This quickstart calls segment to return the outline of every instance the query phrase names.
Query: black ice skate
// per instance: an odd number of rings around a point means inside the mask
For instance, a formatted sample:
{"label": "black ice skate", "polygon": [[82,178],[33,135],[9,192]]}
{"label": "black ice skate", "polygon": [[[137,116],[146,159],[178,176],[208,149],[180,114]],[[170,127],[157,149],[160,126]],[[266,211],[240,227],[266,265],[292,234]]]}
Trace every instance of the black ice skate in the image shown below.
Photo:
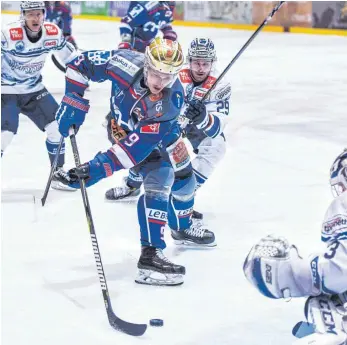
{"label": "black ice skate", "polygon": [[179,244],[199,246],[208,247],[213,247],[217,245],[215,241],[215,237],[214,233],[205,228],[202,223],[192,218],[192,223],[190,228],[183,230],[177,231],[171,229],[171,235],[174,240],[175,244]]}
{"label": "black ice skate", "polygon": [[137,198],[141,193],[141,188],[136,189],[138,188],[129,187],[126,182],[127,178],[126,179],[125,177],[123,186],[112,188],[106,191],[105,196],[106,200],[113,201],[132,201],[137,200]]}
{"label": "black ice skate", "polygon": [[202,220],[203,218],[203,214],[197,211],[193,210],[192,214],[192,218],[195,219]]}
{"label": "black ice skate", "polygon": [[183,284],[183,275],[185,275],[185,267],[173,263],[166,258],[161,249],[153,247],[144,246],[142,249],[140,258],[137,266],[139,270],[137,278],[135,280],[136,283],[152,285],[157,285],[170,286],[179,285]]}
{"label": "black ice skate", "polygon": [[70,179],[67,172],[61,167],[58,167],[53,174],[51,185],[52,188],[57,190],[68,191],[76,191],[77,189],[70,187],[68,184],[70,180]]}

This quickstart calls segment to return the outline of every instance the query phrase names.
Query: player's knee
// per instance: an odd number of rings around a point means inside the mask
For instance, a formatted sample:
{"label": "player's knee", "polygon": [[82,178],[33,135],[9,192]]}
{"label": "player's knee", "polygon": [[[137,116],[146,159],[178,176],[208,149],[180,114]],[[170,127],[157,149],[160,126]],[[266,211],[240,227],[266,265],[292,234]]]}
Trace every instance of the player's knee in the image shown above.
{"label": "player's knee", "polygon": [[59,132],[58,125],[58,124],[55,120],[46,125],[45,129],[47,136],[47,138],[50,142],[55,143],[60,141],[61,135]]}
{"label": "player's knee", "polygon": [[194,176],[191,176],[185,179],[176,180],[172,188],[172,194],[175,199],[181,201],[185,202],[190,200],[194,197],[196,185],[196,180]]}
{"label": "player's knee", "polygon": [[1,150],[2,154],[4,152],[11,142],[14,136],[14,133],[6,130],[7,131],[1,131]]}

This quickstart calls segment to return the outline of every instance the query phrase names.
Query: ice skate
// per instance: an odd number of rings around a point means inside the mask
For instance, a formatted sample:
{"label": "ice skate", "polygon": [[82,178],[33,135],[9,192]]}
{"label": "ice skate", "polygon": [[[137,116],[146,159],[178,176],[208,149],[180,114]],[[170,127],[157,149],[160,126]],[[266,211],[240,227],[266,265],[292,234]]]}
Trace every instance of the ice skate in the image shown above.
{"label": "ice skate", "polygon": [[69,178],[68,174],[62,167],[58,167],[55,171],[52,178],[51,187],[54,189],[63,191],[67,191],[72,192],[78,190],[76,189],[71,187],[67,184],[69,180]]}
{"label": "ice skate", "polygon": [[132,201],[137,200],[138,197],[141,193],[141,188],[133,188],[128,186],[126,182],[127,181],[127,177],[126,176],[123,180],[123,185],[121,186],[115,187],[110,189],[106,191],[105,196],[106,200],[111,201]]}
{"label": "ice skate", "polygon": [[144,246],[142,250],[140,258],[138,262],[138,275],[134,282],[141,284],[153,285],[166,286],[172,286],[179,285],[183,284],[183,275],[185,275],[185,266],[177,265],[171,262],[163,253],[161,249],[152,247],[148,247]]}
{"label": "ice skate", "polygon": [[171,229],[171,235],[174,240],[175,244],[182,245],[187,245],[207,247],[213,247],[217,245],[215,241],[215,237],[214,233],[210,231],[199,221],[195,219],[192,219],[192,223],[189,229],[181,230],[179,231]]}

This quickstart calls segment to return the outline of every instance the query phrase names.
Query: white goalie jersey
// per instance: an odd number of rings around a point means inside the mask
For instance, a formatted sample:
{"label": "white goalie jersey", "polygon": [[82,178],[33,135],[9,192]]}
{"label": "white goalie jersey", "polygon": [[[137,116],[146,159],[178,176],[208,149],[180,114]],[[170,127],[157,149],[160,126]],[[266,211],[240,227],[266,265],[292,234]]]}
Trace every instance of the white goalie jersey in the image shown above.
{"label": "white goalie jersey", "polygon": [[54,24],[44,22],[42,28],[42,34],[40,38],[37,42],[33,43],[29,40],[24,27],[21,21],[8,24],[1,30],[1,60],[2,64],[1,75],[1,94],[25,94],[35,92],[43,89],[42,78],[41,74],[47,55],[54,50],[62,62],[66,63],[75,57],[77,53],[74,47],[66,41],[60,29]]}

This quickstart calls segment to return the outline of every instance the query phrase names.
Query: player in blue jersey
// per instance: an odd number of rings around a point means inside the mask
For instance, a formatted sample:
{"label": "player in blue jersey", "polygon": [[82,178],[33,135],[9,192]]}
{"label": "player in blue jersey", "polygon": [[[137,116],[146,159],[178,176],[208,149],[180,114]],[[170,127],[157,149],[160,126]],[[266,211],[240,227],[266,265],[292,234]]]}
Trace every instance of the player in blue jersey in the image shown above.
{"label": "player in blue jersey", "polygon": [[72,11],[69,3],[65,1],[45,1],[46,11],[46,20],[57,25],[61,30],[66,40],[70,43],[77,49],[77,45],[73,36],[72,35]]}
{"label": "player in blue jersey", "polygon": [[[1,58],[2,62],[1,71],[1,157],[17,133],[19,125],[19,114],[21,113],[29,117],[39,129],[47,134],[46,145],[51,164],[53,163],[61,138],[55,118],[55,113],[58,108],[58,104],[42,82],[42,71],[47,55],[51,52],[56,53],[62,61],[67,62],[74,58],[77,54],[73,46],[66,41],[60,29],[54,24],[45,22],[45,5],[43,1],[22,1],[20,5],[21,9],[21,17],[19,21],[8,24],[1,30]],[[63,167],[64,163],[65,143],[63,145],[58,158],[58,167],[53,178],[52,187],[56,189],[66,189],[68,188],[57,181],[56,175],[65,174]]]}
{"label": "player in blue jersey", "polygon": [[115,144],[106,152],[97,154],[93,160],[69,171],[69,177],[61,181],[75,188],[79,188],[78,178],[84,178],[88,187],[116,171],[135,167],[143,177],[145,193],[138,200],[138,216],[141,234],[142,251],[138,264],[139,272],[136,282],[153,285],[177,285],[183,283],[184,267],[170,262],[161,251],[166,247],[163,234],[167,221],[186,236],[198,237],[202,243],[213,245],[215,235],[210,231],[198,229],[191,230],[191,214],[194,201],[195,180],[188,152],[182,138],[177,120],[183,105],[183,88],[177,77],[184,60],[182,51],[178,42],[157,38],[147,47],[145,54],[127,50],[84,52],[67,66],[66,92],[56,116],[61,134],[67,137],[69,128],[73,125],[77,127],[81,126],[89,109],[89,101],[82,97],[89,81],[97,81],[112,80],[111,109],[116,128]]}
{"label": "player in blue jersey", "polygon": [[153,39],[158,36],[159,31],[163,34],[163,38],[168,39],[172,41],[176,41],[177,35],[173,29],[171,24],[173,20],[173,14],[175,7],[175,1],[131,1],[126,15],[121,19],[120,30],[121,42],[118,47],[120,49],[133,49],[143,53],[146,48]]}

